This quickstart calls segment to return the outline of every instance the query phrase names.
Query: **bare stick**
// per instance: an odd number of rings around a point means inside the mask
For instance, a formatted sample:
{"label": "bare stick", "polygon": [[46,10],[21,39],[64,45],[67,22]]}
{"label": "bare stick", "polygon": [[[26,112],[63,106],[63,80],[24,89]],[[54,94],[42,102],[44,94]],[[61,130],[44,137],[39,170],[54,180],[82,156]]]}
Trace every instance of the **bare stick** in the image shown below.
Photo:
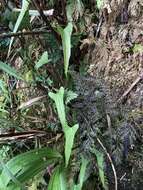
{"label": "bare stick", "polygon": [[115,190],[119,189],[118,188],[117,176],[115,168],[112,160],[110,156],[105,147],[101,141],[98,137],[96,137],[98,142],[101,146],[105,152],[111,164],[112,169],[114,174],[115,184]]}
{"label": "bare stick", "polygon": [[49,32],[50,31],[30,31],[26,32],[22,32],[12,33],[14,32],[10,33],[6,33],[0,34],[0,39],[7,38],[9,38],[13,36],[14,37],[18,37],[24,35],[34,35],[45,34]]}
{"label": "bare stick", "polygon": [[[48,16],[52,16],[54,11],[54,9],[50,9],[52,10],[43,10],[44,15]],[[40,13],[36,10],[29,10],[29,15],[32,16],[40,16]],[[22,11],[20,10],[22,9],[14,8],[13,7],[13,11],[18,12]]]}
{"label": "bare stick", "polygon": [[130,86],[123,94],[118,100],[118,102],[122,102],[122,101],[130,92],[137,84],[139,82],[140,82],[141,79],[143,79],[143,72],[139,75],[141,76],[138,76],[135,80]]}

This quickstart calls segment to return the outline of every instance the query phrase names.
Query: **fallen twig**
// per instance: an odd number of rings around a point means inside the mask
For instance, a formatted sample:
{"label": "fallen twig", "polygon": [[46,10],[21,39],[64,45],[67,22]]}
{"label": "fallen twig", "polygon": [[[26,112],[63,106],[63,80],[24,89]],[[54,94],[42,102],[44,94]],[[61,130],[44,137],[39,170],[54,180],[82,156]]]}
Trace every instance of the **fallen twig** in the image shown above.
{"label": "fallen twig", "polygon": [[22,109],[24,109],[29,107],[36,103],[42,99],[48,96],[44,95],[42,96],[41,96],[34,98],[31,99],[26,102],[22,103],[17,109],[17,110]]}
{"label": "fallen twig", "polygon": [[42,31],[38,30],[40,31],[30,31],[22,32],[12,33],[14,32],[10,33],[6,33],[0,34],[0,39],[13,37],[17,37],[25,35],[34,35],[45,34],[49,32],[50,31]]}
{"label": "fallen twig", "polygon": [[103,15],[101,15],[99,22],[97,26],[96,33],[96,37],[98,37],[101,27],[103,20]]}
{"label": "fallen twig", "polygon": [[[20,140],[24,139],[28,139],[37,137],[41,137],[45,136],[49,134],[55,134],[55,132],[48,130],[50,131],[42,131],[36,130],[32,130],[30,131],[16,132],[12,132],[11,134],[11,132],[0,134],[0,143],[4,142],[5,141],[19,140],[22,139]],[[54,137],[50,140],[51,142],[54,138],[56,141],[62,136],[62,132],[60,131],[58,131],[56,137]]]}
{"label": "fallen twig", "polygon": [[101,141],[98,137],[96,137],[98,142],[101,146],[105,152],[111,164],[112,169],[114,174],[115,184],[115,190],[119,189],[118,188],[117,176],[115,168],[112,160],[110,155],[107,151],[105,147]]}
{"label": "fallen twig", "polygon": [[[54,11],[54,9],[50,9],[52,10],[43,10],[44,15],[48,16],[52,16]],[[40,13],[36,10],[29,10],[29,15],[32,16],[40,16]],[[20,10],[22,9],[14,8],[13,7],[13,11],[18,12],[22,11]]]}
{"label": "fallen twig", "polygon": [[130,92],[137,84],[138,83],[139,83],[142,78],[143,80],[143,72],[141,72],[141,73],[130,86],[123,94],[118,100],[117,102],[122,102],[125,98]]}
{"label": "fallen twig", "polygon": [[10,133],[12,132],[1,134],[0,135],[0,141],[11,140],[21,139],[28,138],[32,138],[36,136],[42,136],[46,135],[46,132],[44,131],[40,131],[32,130],[30,131],[18,132]]}

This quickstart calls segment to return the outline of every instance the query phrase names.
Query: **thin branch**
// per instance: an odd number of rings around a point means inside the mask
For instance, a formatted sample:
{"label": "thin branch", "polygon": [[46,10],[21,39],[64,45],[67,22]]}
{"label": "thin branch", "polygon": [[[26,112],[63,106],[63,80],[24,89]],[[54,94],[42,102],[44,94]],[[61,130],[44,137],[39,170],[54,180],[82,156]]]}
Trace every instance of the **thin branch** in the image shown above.
{"label": "thin branch", "polygon": [[22,32],[12,33],[14,32],[10,33],[6,33],[0,34],[0,39],[9,38],[13,37],[17,37],[25,35],[34,35],[45,34],[49,32],[50,31],[30,31],[26,32]]}
{"label": "thin branch", "polygon": [[112,169],[114,174],[115,182],[115,190],[119,189],[118,188],[117,176],[115,168],[112,160],[110,155],[107,151],[105,147],[101,141],[98,137],[96,137],[98,142],[101,146],[105,152],[111,164]]}
{"label": "thin branch", "polygon": [[[36,10],[29,10],[29,15],[32,16],[40,16],[40,13]],[[54,9],[50,9],[52,10],[45,10],[43,11],[44,15],[48,16],[52,16],[54,11]],[[18,12],[22,11],[20,10],[22,9],[14,8],[13,7],[13,11]]]}
{"label": "thin branch", "polygon": [[99,20],[99,22],[97,26],[96,33],[96,35],[94,36],[98,37],[101,27],[103,20],[103,14],[102,14]]}
{"label": "thin branch", "polygon": [[[50,131],[44,131],[32,130],[30,131],[16,132],[12,133],[8,133],[0,134],[0,143],[9,140],[7,141],[13,140],[24,139],[33,138],[37,136],[41,137],[44,136],[48,135],[49,134],[55,134],[55,132],[48,130]],[[62,135],[61,131],[58,135]]]}
{"label": "thin branch", "polygon": [[118,100],[117,102],[119,103],[123,101],[133,88],[139,83],[142,78],[143,80],[143,70],[141,73],[130,86],[123,94]]}

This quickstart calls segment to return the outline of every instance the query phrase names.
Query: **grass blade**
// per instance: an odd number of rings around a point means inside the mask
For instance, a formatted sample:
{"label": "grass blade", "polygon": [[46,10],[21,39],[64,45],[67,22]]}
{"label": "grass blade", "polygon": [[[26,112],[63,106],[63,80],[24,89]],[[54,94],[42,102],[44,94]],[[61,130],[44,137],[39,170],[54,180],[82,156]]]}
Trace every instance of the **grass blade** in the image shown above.
{"label": "grass blade", "polygon": [[[31,0],[23,0],[22,3],[22,8],[17,20],[14,28],[13,33],[16,33],[21,23],[26,12],[27,11]],[[11,50],[12,44],[14,40],[14,37],[12,37],[10,41],[8,53],[8,57],[9,55]]]}
{"label": "grass blade", "polygon": [[1,60],[0,62],[0,70],[1,70],[5,72],[11,76],[15,77],[15,78],[23,80],[22,77],[20,77],[15,69],[7,64],[2,62]]}

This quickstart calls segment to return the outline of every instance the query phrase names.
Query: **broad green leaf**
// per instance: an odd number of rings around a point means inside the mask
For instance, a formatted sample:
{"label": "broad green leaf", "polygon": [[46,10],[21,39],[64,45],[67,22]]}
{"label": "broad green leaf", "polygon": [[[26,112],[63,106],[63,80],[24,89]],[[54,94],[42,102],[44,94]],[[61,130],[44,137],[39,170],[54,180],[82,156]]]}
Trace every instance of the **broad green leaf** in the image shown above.
{"label": "broad green leaf", "polygon": [[[5,164],[7,168],[15,178],[21,183],[23,183],[30,179],[36,175],[44,169],[47,165],[52,164],[52,163],[57,161],[63,157],[56,151],[52,149],[46,148],[43,148],[39,149],[35,149],[19,155],[13,158]],[[5,167],[2,171],[1,175],[0,173],[0,190],[8,188],[9,189],[14,186],[14,184],[11,180],[11,175],[8,175],[8,173],[5,169]]]}
{"label": "broad green leaf", "polygon": [[65,29],[63,29],[60,27],[58,27],[58,30],[60,34],[62,39],[62,43],[64,56],[64,67],[65,75],[67,78],[68,69],[69,65],[69,61],[71,54],[71,38],[73,27],[72,23],[70,22],[69,22]]}
{"label": "broad green leaf", "polygon": [[58,116],[62,125],[63,131],[64,131],[65,139],[66,143],[65,141],[65,153],[66,167],[68,164],[71,153],[72,148],[74,140],[74,137],[76,132],[78,128],[78,125],[77,124],[72,127],[69,127],[67,123],[65,113],[64,96],[64,89],[62,86],[57,93],[55,93],[49,92],[49,95],[55,102],[58,114]]}
{"label": "broad green leaf", "polygon": [[3,169],[4,169],[8,176],[10,176],[11,180],[15,183],[13,184],[20,186],[18,187],[22,187],[22,185],[11,172],[3,162],[1,156],[0,159],[1,159],[0,162]]}
{"label": "broad green leaf", "polygon": [[[25,188],[22,188],[14,184],[12,184],[12,185],[5,188],[4,190],[20,190],[25,190]],[[4,189],[0,189],[1,190],[2,190]]]}
{"label": "broad green leaf", "polygon": [[98,167],[99,172],[99,176],[102,184],[105,190],[106,188],[107,190],[107,186],[105,182],[104,169],[104,158],[103,153],[100,152],[96,149],[92,149],[92,152],[96,155]]}
{"label": "broad green leaf", "polygon": [[11,76],[15,77],[15,78],[23,80],[21,79],[23,78],[19,76],[15,69],[7,64],[0,61],[0,70],[1,70],[5,72]]}
{"label": "broad green leaf", "polygon": [[103,2],[105,0],[96,0],[98,10],[99,9],[101,9],[102,8]]}
{"label": "broad green leaf", "polygon": [[67,190],[66,179],[63,169],[59,166],[56,168],[55,169],[50,179],[49,185],[48,186],[48,190]]}
{"label": "broad green leaf", "polygon": [[76,98],[77,98],[78,95],[72,91],[71,90],[67,90],[69,91],[66,91],[66,98],[65,103],[66,105],[72,100]]}
{"label": "broad green leaf", "polygon": [[56,105],[57,110],[59,118],[63,128],[63,130],[64,132],[67,125],[67,123],[65,113],[64,98],[64,89],[62,86],[57,93],[49,92],[49,94],[48,94],[50,98],[54,100]]}
{"label": "broad green leaf", "polygon": [[42,55],[37,63],[36,62],[35,68],[38,69],[45,64],[47,64],[49,62],[48,57],[48,53],[46,50]]}
{"label": "broad green leaf", "polygon": [[75,125],[72,127],[67,126],[65,132],[64,131],[65,135],[65,142],[66,140],[65,145],[65,156],[66,166],[67,166],[69,161],[73,145],[74,142],[74,138],[79,126],[78,125],[77,123],[76,125]]}
{"label": "broad green leaf", "polygon": [[[13,33],[16,33],[17,32],[20,25],[26,12],[28,9],[29,5],[31,1],[32,0],[22,0],[22,8],[17,20],[14,28]],[[14,37],[12,37],[10,41],[8,53],[8,56],[11,50],[12,44],[14,40]]]}

